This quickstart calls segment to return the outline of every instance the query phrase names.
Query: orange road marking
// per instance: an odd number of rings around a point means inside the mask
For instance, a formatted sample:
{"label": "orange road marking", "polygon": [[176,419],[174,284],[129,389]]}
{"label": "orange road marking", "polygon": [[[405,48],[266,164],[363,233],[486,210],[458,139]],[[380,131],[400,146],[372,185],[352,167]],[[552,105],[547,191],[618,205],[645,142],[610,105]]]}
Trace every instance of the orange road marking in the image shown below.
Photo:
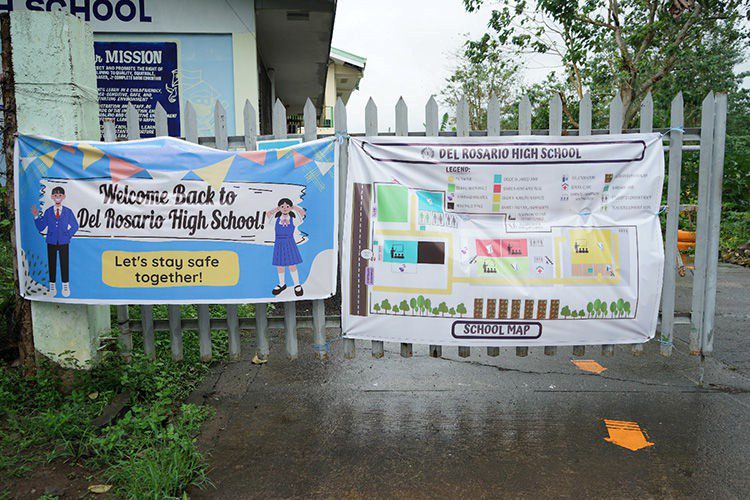
{"label": "orange road marking", "polygon": [[607,369],[594,360],[579,360],[575,359],[570,361],[582,370],[597,374],[601,373]]}
{"label": "orange road marking", "polygon": [[609,435],[604,440],[632,451],[636,451],[647,447],[654,446],[654,443],[648,441],[644,432],[636,422],[623,421],[604,419]]}

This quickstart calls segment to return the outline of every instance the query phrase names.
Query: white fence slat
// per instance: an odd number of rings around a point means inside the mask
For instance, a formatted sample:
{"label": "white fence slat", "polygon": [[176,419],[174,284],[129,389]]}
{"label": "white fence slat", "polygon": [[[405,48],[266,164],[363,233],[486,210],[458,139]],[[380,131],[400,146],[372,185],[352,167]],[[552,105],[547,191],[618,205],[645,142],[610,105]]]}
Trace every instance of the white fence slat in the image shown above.
{"label": "white fence slat", "polygon": [[[395,124],[396,136],[408,136],[408,112],[407,105],[401,96],[395,106],[395,116],[396,120]],[[408,343],[401,343],[400,348],[402,358],[403,357],[411,357],[413,354],[412,344]]]}
{"label": "white fence slat", "polygon": [[622,133],[623,125],[623,105],[621,97],[619,93],[617,93],[610,103],[609,108],[609,134],[618,134]]}
{"label": "white fence slat", "polygon": [[257,357],[262,360],[267,360],[270,350],[267,332],[268,328],[267,309],[267,304],[263,303],[255,304],[256,333],[257,351]]}
{"label": "white fence slat", "polygon": [[[559,93],[555,93],[551,98],[549,106],[549,136],[562,136],[562,100]],[[544,354],[548,356],[553,356],[557,354],[557,346],[544,346]]]}
{"label": "white fence slat", "polygon": [[220,101],[217,100],[214,107],[214,124],[216,143],[216,149],[227,151],[228,147],[227,127],[226,120],[226,112]]}
{"label": "white fence slat", "polygon": [[435,137],[439,135],[439,111],[437,102],[433,96],[430,96],[425,106],[425,126],[426,136],[430,137],[431,136]]}
{"label": "white fence slat", "polygon": [[252,151],[256,149],[257,139],[256,140],[257,132],[257,113],[249,100],[246,100],[243,111],[244,131],[244,139],[245,149],[248,151]]}
{"label": "white fence slat", "polygon": [[640,133],[651,133],[653,130],[653,98],[651,92],[648,92],[641,104],[640,111]]}
{"label": "white fence slat", "polygon": [[[319,359],[323,359],[327,357],[326,335],[325,324],[325,305],[323,300],[320,299],[312,301],[313,331],[313,347]],[[305,142],[317,140],[317,119],[315,106],[312,101],[308,97],[303,109],[304,137]]]}
{"label": "white fence slat", "polygon": [[140,118],[138,112],[131,102],[127,104],[126,111],[126,115],[127,137],[128,140],[135,140],[140,139]]}
{"label": "white fence slat", "polygon": [[400,97],[396,104],[395,109],[395,136],[408,136],[408,109],[403,97]]}
{"label": "white fence slat", "polygon": [[[435,100],[434,96],[430,96],[425,106],[425,129],[427,137],[435,136],[439,136],[439,113],[437,101]],[[429,345],[429,354],[431,357],[438,358],[442,356],[442,346],[438,345]]]}
{"label": "white fence slat", "polygon": [[666,228],[665,259],[662,298],[661,325],[661,342],[660,351],[662,355],[669,357],[672,353],[672,345],[674,321],[676,276],[678,252],[677,244],[678,240],[678,229],[682,156],[683,133],[677,129],[683,129],[683,97],[681,92],[672,100],[671,109],[669,144],[668,191],[667,204],[668,208]]}
{"label": "white fence slat", "polygon": [[[342,248],[344,219],[346,200],[345,191],[346,193],[348,164],[348,150],[349,139],[346,137],[348,133],[347,116],[346,108],[342,99],[338,96],[334,108],[334,125],[336,134],[341,134],[343,138],[339,151],[339,208],[339,227],[338,236],[339,248]],[[344,358],[349,359],[353,359],[356,355],[356,345],[354,339],[343,339]]]}
{"label": "white fence slat", "polygon": [[378,136],[378,115],[377,106],[371,96],[365,107],[365,136]]}
{"label": "white fence slat", "polygon": [[186,105],[185,116],[184,123],[185,121],[185,137],[187,141],[193,143],[198,144],[198,132],[197,115],[194,106],[189,100]]}
{"label": "white fence slat", "polygon": [[132,332],[130,331],[129,310],[127,305],[120,305],[116,307],[117,316],[117,320],[119,328],[119,342],[121,354],[125,360],[129,361],[131,357],[133,345]]}
{"label": "white fence slat", "polygon": [[501,132],[501,112],[499,99],[495,94],[491,94],[488,101],[487,118],[487,136],[500,136]]}
{"label": "white fence slat", "polygon": [[562,101],[559,93],[555,93],[550,100],[549,109],[549,136],[560,136],[562,133]]}
{"label": "white fence slat", "polygon": [[[610,103],[609,108],[609,134],[620,134],[622,131],[623,104],[619,93],[617,93]],[[601,352],[603,356],[614,356],[614,345],[610,344],[603,344],[601,347]]]}
{"label": "white fence slat", "polygon": [[199,342],[200,359],[204,362],[209,362],[212,358],[212,345],[210,323],[210,312],[208,304],[198,304],[198,320]]}
{"label": "white fence slat", "polygon": [[710,185],[711,174],[713,167],[713,152],[715,113],[715,97],[713,92],[709,92],[703,101],[702,106],[698,191],[698,208],[696,224],[696,242],[694,260],[694,266],[693,291],[691,313],[690,353],[696,355],[700,353],[704,319],[705,293],[707,276],[709,235],[708,230],[709,223]]}
{"label": "white fence slat", "polygon": [[704,310],[704,322],[702,336],[701,351],[704,355],[713,352],[713,340],[717,284],[718,263],[720,236],[720,226],[722,211],[722,192],[726,129],[727,105],[727,94],[722,92],[716,94],[713,153],[713,162],[711,179],[709,217],[709,238],[707,264],[707,275]]}
{"label": "white fence slat", "polygon": [[112,119],[104,119],[102,125],[102,137],[105,142],[116,142],[117,138],[116,139],[116,134],[115,121]]}
{"label": "white fence slat", "polygon": [[273,106],[272,115],[273,113],[272,124],[272,131],[275,139],[287,139],[287,125],[286,108],[278,98]]}
{"label": "white fence slat", "polygon": [[153,315],[153,305],[141,305],[141,322],[144,345],[144,354],[150,359],[155,359],[156,355],[154,330]]}
{"label": "white fence slat", "polygon": [[519,103],[518,131],[519,135],[531,135],[531,104],[529,99],[527,95],[523,95]]}
{"label": "white fence slat", "polygon": [[456,111],[456,129],[458,137],[466,137],[470,135],[471,125],[470,127],[469,105],[465,96],[462,96],[457,104]]}
{"label": "white fence slat", "polygon": [[169,135],[168,130],[168,117],[166,111],[161,104],[162,103],[157,102],[154,112],[155,128],[155,135],[158,137],[164,137]]}
{"label": "white fence slat", "polygon": [[[641,103],[640,112],[640,133],[651,133],[653,130],[653,98],[650,92],[649,92]],[[638,356],[644,352],[644,343],[638,343],[636,344],[632,344],[631,349],[632,354]]]}
{"label": "white fence slat", "polygon": [[592,129],[592,102],[590,94],[586,92],[580,102],[579,109],[579,136],[587,136],[591,135]]}

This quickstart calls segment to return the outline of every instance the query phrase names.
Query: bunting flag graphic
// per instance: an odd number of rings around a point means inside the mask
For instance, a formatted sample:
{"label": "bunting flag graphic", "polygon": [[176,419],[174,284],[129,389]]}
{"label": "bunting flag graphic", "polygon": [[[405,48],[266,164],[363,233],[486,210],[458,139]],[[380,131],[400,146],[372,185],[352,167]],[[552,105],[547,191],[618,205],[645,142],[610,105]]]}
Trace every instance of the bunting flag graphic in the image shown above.
{"label": "bunting flag graphic", "polygon": [[62,144],[60,148],[64,151],[70,153],[70,154],[74,154],[75,153],[75,149],[72,145],[68,144]]}
{"label": "bunting flag graphic", "polygon": [[324,175],[333,167],[334,163],[332,162],[325,162],[317,161],[316,164],[320,172]]}
{"label": "bunting flag graphic", "polygon": [[265,165],[267,151],[246,151],[242,152],[237,152],[238,156],[251,161],[257,164],[261,165]]}
{"label": "bunting flag graphic", "polygon": [[284,148],[276,150],[276,155],[278,160],[280,160],[288,156],[293,153],[293,152],[292,148]]}
{"label": "bunting flag graphic", "polygon": [[20,159],[20,163],[23,169],[24,170],[25,170],[39,157],[33,156],[31,157],[21,157]]}
{"label": "bunting flag graphic", "polygon": [[54,162],[55,157],[60,150],[61,149],[55,149],[39,157],[40,160],[46,165],[47,169],[51,168]]}
{"label": "bunting flag graphic", "polygon": [[148,174],[151,176],[154,181],[161,183],[169,183],[183,179],[183,177],[191,171],[187,170],[148,170]]}
{"label": "bunting flag graphic", "polygon": [[294,167],[297,168],[301,166],[309,163],[313,160],[295,151],[292,152],[292,153],[294,160]]}
{"label": "bunting flag graphic", "polygon": [[144,170],[143,168],[118,158],[107,155],[110,160],[110,173],[113,183],[116,183],[120,181],[131,177]]}
{"label": "bunting flag graphic", "polygon": [[218,191],[221,187],[221,186],[235,157],[236,156],[231,156],[215,164],[193,170],[194,175],[195,174]]}
{"label": "bunting flag graphic", "polygon": [[77,146],[78,150],[83,153],[84,157],[83,158],[82,168],[85,170],[94,163],[104,157],[104,152],[90,144],[86,143],[78,143]]}

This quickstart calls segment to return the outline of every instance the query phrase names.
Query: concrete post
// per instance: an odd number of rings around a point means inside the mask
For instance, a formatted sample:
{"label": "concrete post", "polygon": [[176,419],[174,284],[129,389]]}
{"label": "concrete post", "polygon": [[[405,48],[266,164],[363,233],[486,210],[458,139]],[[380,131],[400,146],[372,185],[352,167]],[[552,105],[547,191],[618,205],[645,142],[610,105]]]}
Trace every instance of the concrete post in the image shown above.
{"label": "concrete post", "polygon": [[[93,44],[93,33],[90,27],[76,17],[58,12],[12,12],[10,16],[14,71],[15,75],[18,131],[22,133],[47,135],[68,140],[98,140],[100,136]],[[73,367],[72,359],[81,367],[97,360],[98,337],[111,329],[109,306],[93,306],[32,302],[32,320],[35,349],[64,366]]]}

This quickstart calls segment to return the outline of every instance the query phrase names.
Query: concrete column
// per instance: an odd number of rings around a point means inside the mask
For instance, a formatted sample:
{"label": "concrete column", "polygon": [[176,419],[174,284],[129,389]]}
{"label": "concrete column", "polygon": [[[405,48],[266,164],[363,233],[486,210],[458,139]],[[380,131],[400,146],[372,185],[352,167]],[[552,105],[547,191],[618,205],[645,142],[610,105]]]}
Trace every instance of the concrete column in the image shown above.
{"label": "concrete column", "polygon": [[[67,140],[98,140],[100,135],[92,29],[77,17],[59,12],[14,12],[10,14],[13,57],[15,75],[18,129],[21,133],[46,135]],[[32,302],[32,318],[35,349],[64,366],[71,367],[70,359],[83,366],[97,359],[98,337],[111,329],[109,306],[93,306]]]}

